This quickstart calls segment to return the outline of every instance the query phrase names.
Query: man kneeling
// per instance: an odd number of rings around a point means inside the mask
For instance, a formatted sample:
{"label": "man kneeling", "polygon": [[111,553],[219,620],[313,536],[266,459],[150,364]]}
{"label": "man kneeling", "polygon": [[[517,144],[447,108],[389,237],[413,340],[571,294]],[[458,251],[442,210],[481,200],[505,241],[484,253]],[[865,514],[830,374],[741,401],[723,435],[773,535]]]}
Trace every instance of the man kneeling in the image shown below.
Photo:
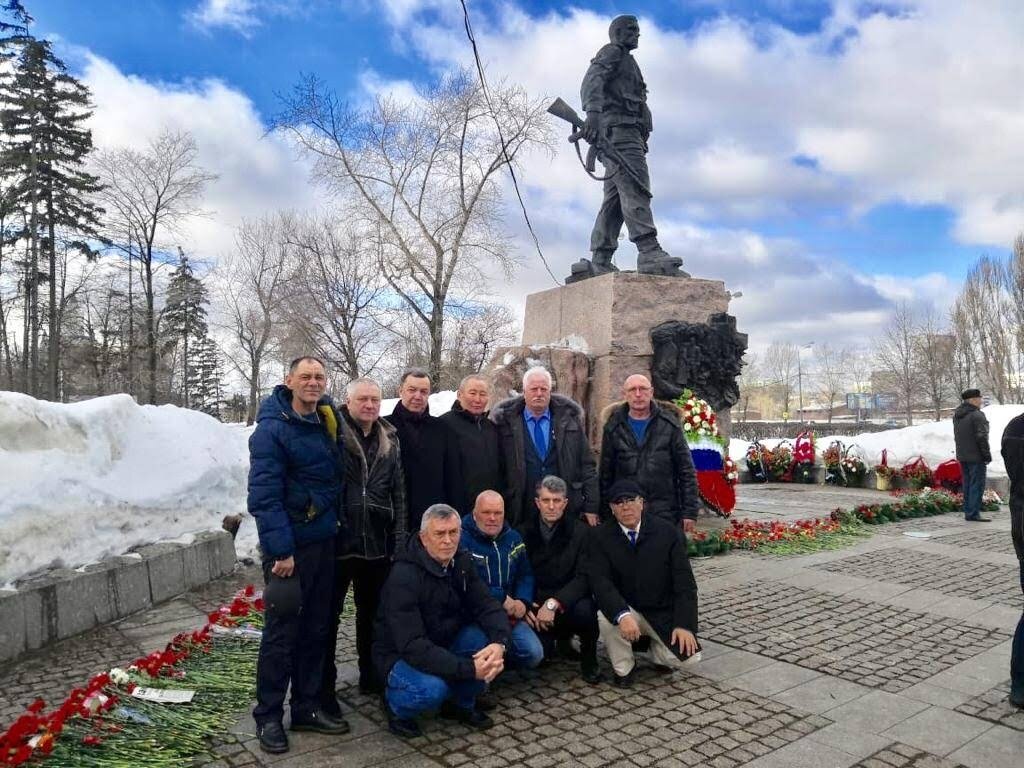
{"label": "man kneeling", "polygon": [[506,613],[479,577],[471,556],[458,551],[462,523],[456,510],[446,504],[434,504],[423,513],[419,535],[397,557],[383,589],[374,632],[373,658],[385,686],[384,702],[391,732],[406,738],[421,735],[415,718],[426,711],[440,709],[442,716],[455,719],[477,729],[489,728],[494,722],[476,708],[476,696],[504,669],[504,657],[509,628]]}
{"label": "man kneeling", "polygon": [[591,583],[600,611],[598,618],[600,637],[606,648],[616,676],[615,683],[623,688],[632,685],[635,667],[634,644],[642,637],[649,637],[651,656],[657,668],[670,671],[700,650],[695,634],[697,629],[697,591],[682,532],[672,524],[643,514],[644,500],[640,486],[631,480],[619,480],[611,487],[608,498],[614,519],[605,522],[593,532],[588,562]]}

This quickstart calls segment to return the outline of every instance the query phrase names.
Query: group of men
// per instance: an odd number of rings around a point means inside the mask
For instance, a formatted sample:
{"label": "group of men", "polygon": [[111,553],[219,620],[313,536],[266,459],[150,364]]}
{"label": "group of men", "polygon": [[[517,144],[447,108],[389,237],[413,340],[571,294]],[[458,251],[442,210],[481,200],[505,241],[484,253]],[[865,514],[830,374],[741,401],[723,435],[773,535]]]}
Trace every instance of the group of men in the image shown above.
{"label": "group of men", "polygon": [[686,553],[685,533],[693,528],[699,505],[694,467],[676,410],[654,401],[650,381],[640,373],[626,378],[622,401],[606,409],[599,466],[590,445],[582,406],[553,391],[550,372],[534,366],[522,377],[523,392],[486,409],[491,396],[486,379],[471,375],[461,382],[452,411],[437,418],[429,413],[430,377],[421,369],[403,373],[394,412],[381,417],[381,385],[365,377],[350,382],[340,406],[326,395],[327,373],[321,360],[307,355],[292,362],[285,379],[262,404],[250,445],[249,511],[257,521],[265,575],[266,621],[258,660],[255,718],[261,748],[274,754],[289,750],[282,709],[290,685],[291,730],[338,734],[349,731],[337,698],[336,643],[348,588],[353,590],[360,691],[380,695],[392,733],[407,737],[419,735],[418,716],[431,710],[479,729],[490,727],[493,698],[480,695],[507,667],[529,669],[558,656],[579,660],[580,675],[591,684],[601,680],[596,641],[605,646],[617,686],[633,684],[636,650],[647,649],[656,669],[667,672],[698,656],[696,586]]}

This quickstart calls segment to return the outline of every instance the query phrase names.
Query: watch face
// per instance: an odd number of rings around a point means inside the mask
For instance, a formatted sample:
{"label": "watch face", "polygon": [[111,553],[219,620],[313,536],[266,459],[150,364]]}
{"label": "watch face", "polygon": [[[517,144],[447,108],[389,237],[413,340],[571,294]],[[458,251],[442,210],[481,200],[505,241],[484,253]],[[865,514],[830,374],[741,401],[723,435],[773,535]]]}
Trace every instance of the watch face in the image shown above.
{"label": "watch face", "polygon": [[554,611],[556,608],[556,604],[554,600],[549,599],[546,603],[545,606],[548,610]]}

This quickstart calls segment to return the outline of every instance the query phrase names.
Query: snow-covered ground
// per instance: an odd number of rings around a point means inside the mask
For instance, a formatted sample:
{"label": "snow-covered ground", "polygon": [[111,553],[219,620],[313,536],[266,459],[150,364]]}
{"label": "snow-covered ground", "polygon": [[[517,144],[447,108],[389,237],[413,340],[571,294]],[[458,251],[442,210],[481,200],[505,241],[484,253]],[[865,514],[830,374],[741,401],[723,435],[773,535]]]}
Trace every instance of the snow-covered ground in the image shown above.
{"label": "snow-covered ground", "polygon": [[[899,467],[908,460],[921,455],[932,468],[943,461],[955,457],[952,420],[947,419],[939,422],[927,422],[908,427],[852,436],[827,436],[828,426],[821,424],[817,432],[816,445],[819,455],[834,440],[841,440],[846,446],[855,445],[861,449],[861,454],[870,466],[878,464],[882,449],[888,450],[888,461],[890,465]],[[992,405],[982,409],[990,422],[990,443],[994,460],[988,467],[989,475],[1006,476],[1005,468],[999,452],[999,446],[1002,433],[1010,419],[1024,412],[1024,405]],[[749,445],[748,441],[732,439],[729,447],[730,456],[735,459],[742,459]],[[765,440],[763,444],[772,448],[779,440]]]}
{"label": "snow-covered ground", "polygon": [[[439,416],[450,411],[453,404],[456,400],[456,393],[453,391],[438,391],[428,396],[428,404],[431,415]],[[381,415],[384,416],[390,415],[399,401],[397,397],[396,398],[383,399],[381,405]]]}
{"label": "snow-covered ground", "polygon": [[[126,550],[135,545],[218,528],[224,514],[244,511],[248,465],[247,441],[249,430],[223,424],[205,414],[172,406],[140,406],[128,395],[112,395],[74,404],[49,403],[16,393],[0,393],[0,585],[55,563],[74,568]],[[247,518],[237,546],[241,553],[255,544],[255,525]]]}

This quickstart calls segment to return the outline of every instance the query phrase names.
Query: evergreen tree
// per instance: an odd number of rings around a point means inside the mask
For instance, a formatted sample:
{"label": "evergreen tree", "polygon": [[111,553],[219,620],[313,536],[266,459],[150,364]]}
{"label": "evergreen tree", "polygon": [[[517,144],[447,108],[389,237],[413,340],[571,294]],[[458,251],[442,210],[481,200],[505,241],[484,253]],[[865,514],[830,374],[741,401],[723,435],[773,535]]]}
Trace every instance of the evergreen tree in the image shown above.
{"label": "evergreen tree", "polygon": [[192,378],[192,368],[200,350],[200,342],[207,336],[206,307],[209,301],[206,288],[200,279],[196,278],[187,257],[179,248],[179,264],[171,275],[167,290],[167,300],[161,319],[161,334],[164,339],[163,349],[165,353],[180,347],[182,355],[182,384],[183,406],[190,407],[190,382]]}
{"label": "evergreen tree", "polygon": [[191,407],[220,419],[223,396],[221,383],[222,375],[221,354],[216,344],[208,335],[197,341],[195,361],[189,386]]}
{"label": "evergreen tree", "polygon": [[[51,42],[34,38],[29,29],[32,19],[18,0],[8,0],[3,9],[13,23],[1,23],[0,54],[7,66],[0,68],[0,167],[7,178],[14,178],[14,196],[25,212],[25,225],[20,236],[28,242],[28,275],[44,275],[49,288],[47,319],[47,395],[59,399],[60,332],[57,289],[59,277],[57,273],[58,236],[63,240],[61,245],[94,259],[102,210],[95,202],[95,195],[102,189],[97,177],[85,171],[86,158],[93,149],[91,133],[85,124],[91,115],[88,89],[69,73],[63,61],[53,53]],[[34,325],[29,342],[29,391],[35,395],[38,364],[38,328]],[[26,323],[39,323],[38,289],[35,279],[26,282]]]}

